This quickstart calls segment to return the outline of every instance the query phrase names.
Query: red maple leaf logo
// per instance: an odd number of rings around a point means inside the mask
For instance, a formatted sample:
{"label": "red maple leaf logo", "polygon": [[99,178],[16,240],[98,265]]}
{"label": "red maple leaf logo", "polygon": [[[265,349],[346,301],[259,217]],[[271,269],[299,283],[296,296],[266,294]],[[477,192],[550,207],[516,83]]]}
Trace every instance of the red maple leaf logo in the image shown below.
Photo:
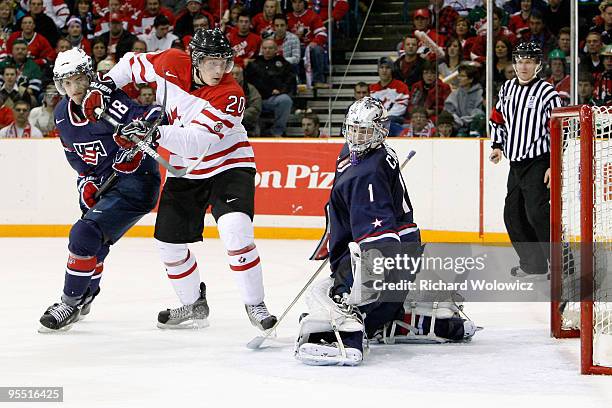
{"label": "red maple leaf logo", "polygon": [[173,125],[176,120],[180,120],[181,119],[181,115],[178,115],[177,108],[175,107],[170,113],[170,114],[168,118],[170,124]]}

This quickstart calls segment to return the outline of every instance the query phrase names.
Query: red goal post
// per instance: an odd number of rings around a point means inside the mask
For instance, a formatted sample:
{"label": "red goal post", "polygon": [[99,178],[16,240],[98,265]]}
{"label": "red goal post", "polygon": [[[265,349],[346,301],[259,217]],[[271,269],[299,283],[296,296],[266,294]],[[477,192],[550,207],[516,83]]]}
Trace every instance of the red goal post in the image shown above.
{"label": "red goal post", "polygon": [[582,105],[554,109],[551,119],[551,276],[551,335],[558,338],[581,337],[581,373],[586,374],[612,374],[612,286],[609,275],[612,275],[612,107],[595,107]]}

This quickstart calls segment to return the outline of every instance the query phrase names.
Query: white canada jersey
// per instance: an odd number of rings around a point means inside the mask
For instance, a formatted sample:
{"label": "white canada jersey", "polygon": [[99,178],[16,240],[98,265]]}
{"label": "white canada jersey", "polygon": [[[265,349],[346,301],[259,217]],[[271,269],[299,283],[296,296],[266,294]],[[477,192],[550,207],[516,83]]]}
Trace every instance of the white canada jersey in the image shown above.
{"label": "white canada jersey", "polygon": [[202,154],[206,153],[204,160],[194,171],[183,177],[193,179],[208,178],[231,168],[242,167],[255,168],[253,149],[249,143],[245,129],[241,123],[246,101],[242,87],[236,82],[231,74],[225,74],[217,86],[205,86],[191,91],[192,82],[191,59],[185,52],[175,49],[169,49],[165,51],[150,53],[126,53],[119,62],[108,74],[119,88],[131,82],[138,84],[156,84],[156,103],[162,105],[164,101],[164,90],[167,86],[166,113],[170,125],[159,126],[160,135],[159,144],[171,152],[170,164],[178,168],[187,167]]}

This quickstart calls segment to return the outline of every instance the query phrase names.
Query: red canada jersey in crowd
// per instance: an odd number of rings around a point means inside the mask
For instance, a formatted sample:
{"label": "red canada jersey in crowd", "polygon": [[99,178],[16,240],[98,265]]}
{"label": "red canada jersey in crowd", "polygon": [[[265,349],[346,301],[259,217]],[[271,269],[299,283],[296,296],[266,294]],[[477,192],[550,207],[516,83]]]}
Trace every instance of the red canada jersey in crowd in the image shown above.
{"label": "red canada jersey in crowd", "polygon": [[21,38],[28,42],[27,49],[32,59],[41,67],[49,62],[53,62],[56,57],[56,52],[47,39],[40,34],[35,32],[32,38],[29,40],[23,39],[21,30],[11,34],[7,41],[6,48],[8,50],[12,50],[13,43],[16,39]]}
{"label": "red canada jersey in crowd", "polygon": [[258,55],[261,43],[261,37],[250,32],[245,36],[240,35],[237,29],[228,33],[227,37],[234,51],[234,59],[235,63],[241,66],[244,66],[244,60],[254,58]]}
{"label": "red canada jersey in crowd", "polygon": [[409,89],[405,83],[394,78],[387,86],[383,87],[380,82],[369,84],[370,96],[382,102],[388,112],[389,116],[396,116],[400,117],[405,115],[409,100]]}
{"label": "red canada jersey in crowd", "polygon": [[[159,127],[160,135],[159,144],[171,152],[170,164],[179,168],[188,166],[201,154],[206,153],[204,160],[186,178],[197,179],[208,178],[231,168],[242,167],[255,168],[253,151],[247,139],[246,131],[241,123],[246,103],[243,90],[230,73],[224,75],[217,86],[204,86],[192,91],[191,57],[184,52],[175,48],[160,52],[135,54],[129,51],[108,74],[119,88],[131,82],[139,84],[156,84],[156,103],[162,105],[165,101],[166,113],[170,124]],[[164,102],[164,91],[167,86],[167,98]]]}
{"label": "red canada jersey in crowd", "polygon": [[[145,0],[121,0],[120,13],[131,19],[133,18],[144,9]],[[93,0],[92,4],[94,13],[100,16],[104,16],[109,13],[109,9],[108,0]]]}
{"label": "red canada jersey in crowd", "polygon": [[[349,10],[350,6],[347,0],[333,0],[332,7],[332,16],[335,21],[339,21],[343,19],[343,18]],[[330,0],[311,0],[310,4],[310,8],[318,14],[324,23],[328,18],[328,11]]]}
{"label": "red canada jersey in crowd", "polygon": [[[138,14],[133,24],[133,33],[138,34],[148,34],[154,29],[153,25],[156,15],[154,15],[145,9],[145,10],[139,13]],[[174,26],[175,21],[175,17],[173,13],[170,9],[164,7],[160,7],[158,14],[163,15],[169,19],[170,26]]]}
{"label": "red canada jersey in crowd", "polygon": [[567,75],[559,81],[555,81],[555,80],[551,75],[546,81],[555,86],[555,89],[561,98],[564,106],[568,106],[570,99],[570,93],[571,79],[569,75]]}
{"label": "red canada jersey in crowd", "polygon": [[[70,11],[65,1],[63,0],[43,0],[43,10],[46,15],[52,19],[58,28],[63,28],[65,25],[70,15]],[[20,3],[21,7],[28,12],[30,10],[29,6],[30,0],[21,0]]]}
{"label": "red canada jersey in crowd", "polygon": [[319,15],[309,9],[305,9],[302,13],[298,14],[294,12],[288,13],[287,17],[288,21],[288,27],[291,32],[297,35],[303,45],[307,45],[313,41],[323,47],[327,41],[327,32]]}
{"label": "red canada jersey in crowd", "polygon": [[251,21],[252,29],[253,32],[261,37],[263,33],[274,33],[273,20],[269,21],[265,19],[263,11],[253,17]]}
{"label": "red canada jersey in crowd", "polygon": [[516,36],[521,37],[525,31],[529,31],[529,18],[523,19],[521,12],[519,12],[512,14],[509,19],[508,24],[508,29],[513,32]]}

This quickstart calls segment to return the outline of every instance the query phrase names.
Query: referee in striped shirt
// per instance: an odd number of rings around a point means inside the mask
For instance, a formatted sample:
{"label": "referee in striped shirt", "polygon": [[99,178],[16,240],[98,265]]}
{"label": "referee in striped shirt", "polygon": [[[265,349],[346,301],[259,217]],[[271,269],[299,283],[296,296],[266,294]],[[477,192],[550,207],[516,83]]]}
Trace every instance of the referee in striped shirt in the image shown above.
{"label": "referee in striped shirt", "polygon": [[561,107],[561,99],[552,85],[538,78],[538,74],[541,68],[543,51],[536,42],[526,42],[516,46],[513,52],[513,65],[517,77],[504,83],[499,92],[499,99],[491,115],[490,122],[492,145],[491,162],[498,163],[504,154],[510,161],[510,169],[507,182],[507,193],[504,209],[504,220],[508,234],[520,259],[520,264],[511,269],[512,276],[525,276],[548,273],[548,268],[550,233],[550,206],[549,202],[550,172],[550,140],[549,121],[553,108]]}

